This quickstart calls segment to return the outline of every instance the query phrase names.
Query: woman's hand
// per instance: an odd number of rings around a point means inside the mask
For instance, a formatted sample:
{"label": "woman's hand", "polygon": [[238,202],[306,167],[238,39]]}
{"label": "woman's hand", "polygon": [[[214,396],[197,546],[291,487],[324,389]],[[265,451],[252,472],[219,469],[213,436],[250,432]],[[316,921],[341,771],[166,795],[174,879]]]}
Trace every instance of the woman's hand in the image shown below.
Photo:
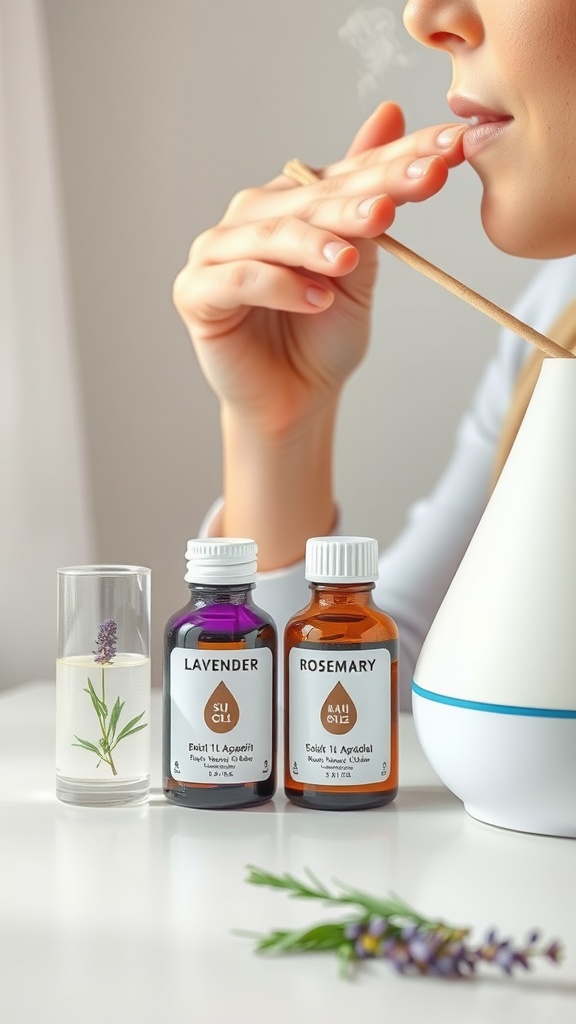
{"label": "woman's hand", "polygon": [[337,397],[344,382],[363,357],[368,341],[372,295],[377,266],[377,251],[371,240],[391,226],[397,205],[428,199],[444,186],[449,168],[463,161],[461,138],[465,125],[441,125],[404,136],[403,114],[394,103],[384,103],[362,126],[344,159],[323,169],[319,183],[301,187],[282,175],[262,187],[244,190],[233,198],[220,224],[198,236],[191,248],[188,263],[175,280],[174,302],[188,329],[205,376],[219,398],[224,412],[245,422],[265,438],[284,438],[301,429]]}
{"label": "woman's hand", "polygon": [[192,245],[189,261],[175,282],[174,301],[189,331],[203,372],[220,400],[223,441],[224,507],[214,530],[226,536],[250,536],[258,542],[260,570],[280,568],[302,558],[307,537],[324,534],[332,528],[335,515],[332,487],[332,449],[338,400],[344,382],[363,357],[368,341],[373,288],[377,267],[377,251],[372,239],[390,227],[398,205],[428,199],[444,185],[450,168],[463,160],[461,137],[466,125],[442,125],[404,136],[403,114],[395,104],[385,103],[363,124],[344,159],[323,169],[320,182],[302,187],[282,175],[260,188],[245,190],[233,199],[220,224],[200,236]]}

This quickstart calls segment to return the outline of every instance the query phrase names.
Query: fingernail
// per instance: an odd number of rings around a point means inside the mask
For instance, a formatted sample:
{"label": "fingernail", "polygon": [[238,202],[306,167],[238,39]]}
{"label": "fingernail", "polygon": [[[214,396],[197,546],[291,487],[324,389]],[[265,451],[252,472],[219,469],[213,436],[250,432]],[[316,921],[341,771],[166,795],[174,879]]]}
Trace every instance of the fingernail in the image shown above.
{"label": "fingernail", "polygon": [[331,300],[331,294],[329,291],[319,288],[311,286],[306,290],[306,299],[311,304],[320,307],[324,307],[328,305]]}
{"label": "fingernail", "polygon": [[384,196],[373,196],[362,201],[359,205],[357,211],[359,216],[367,218],[370,214],[375,203],[379,201]]}
{"label": "fingernail", "polygon": [[323,247],[322,252],[326,260],[332,263],[336,262],[340,254],[346,250],[352,247],[346,243],[333,241],[328,243]]}
{"label": "fingernail", "polygon": [[431,164],[435,157],[431,156],[430,157],[420,158],[412,162],[407,168],[406,172],[408,177],[416,179],[423,177]]}
{"label": "fingernail", "polygon": [[462,134],[466,127],[466,125],[456,125],[443,129],[436,138],[436,142],[440,147],[447,148],[452,146]]}

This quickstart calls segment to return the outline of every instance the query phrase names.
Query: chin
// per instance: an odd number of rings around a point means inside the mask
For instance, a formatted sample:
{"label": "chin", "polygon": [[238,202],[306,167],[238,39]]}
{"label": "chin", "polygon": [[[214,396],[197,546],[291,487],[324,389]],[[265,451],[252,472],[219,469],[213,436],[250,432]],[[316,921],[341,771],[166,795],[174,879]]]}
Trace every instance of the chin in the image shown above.
{"label": "chin", "polygon": [[571,225],[564,216],[562,222],[554,222],[554,217],[543,215],[537,217],[513,206],[509,203],[493,202],[485,192],[481,207],[481,217],[484,230],[490,240],[498,249],[512,256],[533,259],[552,259],[564,257],[576,253],[576,225]]}

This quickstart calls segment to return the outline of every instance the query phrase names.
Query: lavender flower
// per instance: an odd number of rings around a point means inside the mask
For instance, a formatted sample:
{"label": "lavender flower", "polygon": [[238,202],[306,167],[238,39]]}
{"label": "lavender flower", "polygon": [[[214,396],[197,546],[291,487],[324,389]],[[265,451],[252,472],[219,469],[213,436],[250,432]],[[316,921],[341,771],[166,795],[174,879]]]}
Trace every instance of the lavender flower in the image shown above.
{"label": "lavender flower", "polygon": [[308,881],[304,882],[288,874],[279,876],[252,866],[248,880],[252,884],[285,889],[295,898],[318,900],[333,906],[352,905],[356,907],[356,916],[337,923],[315,925],[308,930],[283,931],[275,930],[259,938],[257,952],[335,952],[344,968],[349,969],[351,964],[370,959],[386,960],[397,973],[455,978],[472,977],[480,963],[493,965],[509,975],[517,969],[528,970],[537,956],[558,964],[563,954],[563,946],[556,940],[541,945],[539,930],[531,930],[523,944],[515,945],[512,940],[499,938],[495,929],[490,929],[480,944],[474,945],[469,941],[470,929],[453,926],[424,917],[396,896],[383,899],[356,889],[341,886],[339,892],[331,892],[307,870]]}
{"label": "lavender flower", "polygon": [[495,963],[506,973],[511,974],[515,967],[521,967],[527,970],[531,967],[530,958],[538,955],[543,956],[556,964],[561,958],[563,950],[559,942],[555,941],[540,949],[537,944],[540,938],[539,930],[534,930],[528,935],[524,946],[514,947],[510,939],[499,940],[495,929],[490,929],[484,941],[475,952],[477,959]]}
{"label": "lavender flower", "polygon": [[84,739],[74,734],[76,742],[72,744],[98,756],[97,768],[103,763],[108,765],[113,776],[118,774],[113,754],[114,750],[120,742],[147,727],[147,723],[140,722],[146,712],[140,713],[120,729],[120,721],[125,704],[118,695],[112,706],[106,692],[106,666],[110,665],[117,653],[117,622],[111,618],[107,618],[99,626],[93,660],[101,666],[99,693],[95,689],[91,679],[87,675],[87,685],[83,690],[88,694],[97,718],[100,734],[96,741]]}
{"label": "lavender flower", "polygon": [[469,949],[464,945],[462,929],[448,929],[444,924],[411,924],[400,928],[392,922],[383,922],[382,918],[372,918],[356,924],[357,934],[354,941],[354,951],[359,959],[378,958],[386,960],[399,973],[414,973],[440,975],[446,977],[462,976],[473,972],[474,966]]}
{"label": "lavender flower", "polygon": [[109,664],[116,655],[117,647],[117,624],[114,619],[108,618],[103,621],[99,627],[96,643],[96,650],[92,652],[95,655],[94,660],[101,665]]}
{"label": "lavender flower", "polygon": [[490,930],[481,944],[477,946],[466,944],[468,929],[452,929],[441,923],[430,922],[407,925],[400,929],[392,923],[383,921],[380,916],[345,926],[344,937],[352,941],[355,955],[358,959],[379,958],[387,960],[397,972],[459,977],[473,975],[479,962],[491,963],[510,976],[515,968],[530,969],[530,957],[541,956],[558,963],[562,952],[560,944],[554,940],[541,950],[537,946],[539,934],[536,930],[529,935],[524,945],[515,947],[510,939],[499,939],[495,930]]}

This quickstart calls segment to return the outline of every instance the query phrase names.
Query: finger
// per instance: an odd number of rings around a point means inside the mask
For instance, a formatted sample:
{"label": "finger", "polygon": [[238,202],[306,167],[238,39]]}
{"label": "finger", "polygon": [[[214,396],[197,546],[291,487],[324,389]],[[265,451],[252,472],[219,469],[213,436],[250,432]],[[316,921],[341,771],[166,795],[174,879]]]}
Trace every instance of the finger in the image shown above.
{"label": "finger", "polygon": [[396,140],[404,134],[405,126],[403,114],[399,106],[391,102],[382,102],[359,129],[347,151],[346,157],[351,158],[364,151],[375,148]]}
{"label": "finger", "polygon": [[322,177],[329,177],[352,172],[360,167],[410,157],[414,158],[434,154],[443,156],[449,166],[455,166],[463,161],[462,137],[468,125],[461,123],[451,123],[427,128],[358,154],[329,165],[322,171]]}
{"label": "finger", "polygon": [[[425,129],[412,135],[325,168],[319,181],[310,185],[295,187],[247,189],[233,197],[223,219],[223,223],[245,223],[262,217],[303,214],[311,201],[338,194],[344,197],[388,194],[396,205],[411,201],[421,201],[436,193],[445,184],[448,168],[456,166],[463,161],[462,138],[466,125],[449,125]],[[424,160],[414,168],[413,163]]]}
{"label": "finger", "polygon": [[396,206],[403,205],[408,202],[419,202],[431,197],[445,184],[448,176],[448,165],[444,158],[436,155],[428,155],[414,159],[401,159],[386,165],[369,165],[352,175],[343,175],[326,178],[315,184],[301,186],[300,195],[292,194],[284,199],[282,207],[297,211],[302,218],[317,221],[318,216],[322,216],[325,203],[332,199],[345,203],[350,200],[387,194]]}
{"label": "finger", "polygon": [[359,204],[366,198],[388,195],[395,206],[428,199],[442,188],[448,178],[448,166],[445,158],[432,155],[413,160],[405,158],[383,165],[369,165],[353,173],[321,179],[316,183],[277,193],[251,189],[247,194],[236,196],[222,222],[225,226],[244,225],[258,221],[292,216],[343,233],[343,225],[337,218],[337,207],[330,207],[330,214],[337,219],[327,221],[325,203],[334,200],[341,202],[341,212],[349,200],[354,198]]}
{"label": "finger", "polygon": [[[351,173],[363,167],[412,156],[416,158],[425,155],[442,155],[450,167],[463,162],[462,136],[468,125],[461,123],[444,124],[425,128],[406,136],[402,134],[404,123],[401,109],[392,103],[383,103],[361,127],[345,158],[315,171],[319,178],[333,177],[342,174]],[[282,173],[264,186],[263,190],[288,190],[296,187],[292,179]]]}
{"label": "finger", "polygon": [[178,275],[174,287],[174,302],[183,319],[191,326],[217,327],[220,332],[223,328],[223,322],[236,318],[248,308],[260,307],[289,312],[316,313],[328,308],[333,302],[334,293],[320,280],[301,275],[294,270],[255,260],[242,260],[219,266],[209,266],[192,274],[183,271]]}
{"label": "finger", "polygon": [[203,266],[246,260],[265,261],[286,266],[302,268],[329,276],[340,276],[350,272],[358,265],[359,255],[357,248],[350,242],[351,238],[371,238],[389,228],[395,216],[395,206],[390,198],[386,195],[365,197],[359,201],[356,197],[345,201],[339,199],[327,200],[318,207],[313,223],[295,217],[267,218],[246,226],[220,226],[206,232],[194,241],[190,254],[191,265]]}

